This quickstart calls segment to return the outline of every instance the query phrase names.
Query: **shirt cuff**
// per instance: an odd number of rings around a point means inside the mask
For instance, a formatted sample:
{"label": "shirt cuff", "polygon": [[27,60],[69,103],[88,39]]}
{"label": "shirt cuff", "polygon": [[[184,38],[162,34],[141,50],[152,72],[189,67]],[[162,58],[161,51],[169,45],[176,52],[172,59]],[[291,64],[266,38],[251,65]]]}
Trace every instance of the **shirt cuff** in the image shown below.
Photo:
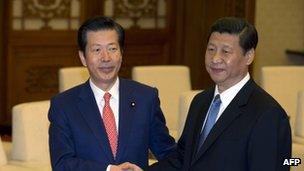
{"label": "shirt cuff", "polygon": [[111,165],[108,165],[106,171],[110,171],[110,169]]}

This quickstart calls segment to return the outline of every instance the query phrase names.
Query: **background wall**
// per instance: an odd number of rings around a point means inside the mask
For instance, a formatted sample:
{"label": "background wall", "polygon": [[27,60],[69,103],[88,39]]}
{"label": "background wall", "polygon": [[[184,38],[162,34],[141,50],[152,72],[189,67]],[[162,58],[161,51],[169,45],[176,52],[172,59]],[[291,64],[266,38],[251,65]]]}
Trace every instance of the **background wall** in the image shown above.
{"label": "background wall", "polygon": [[257,29],[259,33],[259,42],[255,62],[253,66],[253,71],[254,77],[257,82],[260,82],[260,78],[261,70],[262,66],[275,65],[304,65],[304,58],[302,57],[289,56],[285,52],[286,49],[290,49],[304,51],[304,0],[256,0],[256,13],[255,24]]}
{"label": "background wall", "polygon": [[[3,39],[3,10],[4,12],[3,8],[4,7],[3,5],[3,1],[0,1],[0,59],[2,59],[3,45],[2,41]],[[0,65],[0,69],[2,69],[1,67]]]}
{"label": "background wall", "polygon": [[[0,101],[4,102],[3,101],[5,96],[4,95],[4,81],[2,80],[4,73],[4,65],[3,46],[3,38],[4,32],[3,28],[4,24],[3,25],[4,9],[4,5],[3,1],[0,1],[0,80],[1,78],[0,85]],[[3,108],[4,103],[0,103],[0,119],[1,120],[3,115],[1,115],[4,111]]]}

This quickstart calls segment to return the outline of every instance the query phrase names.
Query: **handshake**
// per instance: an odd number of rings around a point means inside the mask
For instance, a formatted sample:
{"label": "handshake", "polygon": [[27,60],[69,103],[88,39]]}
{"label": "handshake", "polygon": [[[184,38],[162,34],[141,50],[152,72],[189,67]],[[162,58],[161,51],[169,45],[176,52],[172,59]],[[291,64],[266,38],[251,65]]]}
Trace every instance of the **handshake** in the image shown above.
{"label": "handshake", "polygon": [[143,171],[141,168],[134,164],[128,162],[124,162],[126,163],[123,163],[119,165],[111,165],[110,170],[111,171]]}

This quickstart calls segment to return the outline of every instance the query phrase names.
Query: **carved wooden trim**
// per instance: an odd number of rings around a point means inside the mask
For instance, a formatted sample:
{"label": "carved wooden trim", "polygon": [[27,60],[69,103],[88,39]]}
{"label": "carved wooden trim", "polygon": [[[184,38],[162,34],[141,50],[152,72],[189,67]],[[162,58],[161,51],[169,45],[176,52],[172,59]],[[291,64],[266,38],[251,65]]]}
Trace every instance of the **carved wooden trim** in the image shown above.
{"label": "carved wooden trim", "polygon": [[26,84],[25,91],[28,93],[49,93],[56,92],[58,89],[58,82],[53,80],[58,80],[58,75],[57,73],[59,68],[63,67],[61,66],[55,66],[51,65],[53,66],[33,66],[29,67],[26,71]]}
{"label": "carved wooden trim", "polygon": [[[157,0],[114,0],[114,18],[131,18],[134,24],[133,27],[137,28],[141,28],[140,27],[138,24],[138,20],[141,18],[145,18],[145,17],[157,19]],[[155,22],[155,25],[157,25],[157,22]]]}
{"label": "carved wooden trim", "polygon": [[127,29],[162,29],[166,28],[167,20],[166,16],[168,11],[169,5],[172,1],[164,0],[105,0],[105,4],[104,15],[109,16],[113,18],[119,22]]}
{"label": "carved wooden trim", "polygon": [[[72,30],[79,26],[80,16],[80,7],[83,0],[12,0],[12,13],[13,11],[12,18],[13,16],[12,25],[13,30],[57,30],[60,28],[56,28],[55,25],[61,25],[62,29]],[[27,28],[30,24],[26,22],[31,22],[31,24],[36,26],[33,28]]]}

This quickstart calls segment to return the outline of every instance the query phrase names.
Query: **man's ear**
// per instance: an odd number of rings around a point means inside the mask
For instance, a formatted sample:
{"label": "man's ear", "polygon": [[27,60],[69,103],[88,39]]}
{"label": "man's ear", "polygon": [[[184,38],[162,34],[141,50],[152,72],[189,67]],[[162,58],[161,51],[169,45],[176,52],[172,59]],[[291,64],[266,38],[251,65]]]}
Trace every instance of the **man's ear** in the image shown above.
{"label": "man's ear", "polygon": [[81,60],[82,65],[86,67],[87,66],[86,61],[85,55],[83,51],[79,50],[78,52],[80,60]]}
{"label": "man's ear", "polygon": [[250,48],[250,50],[246,52],[245,56],[247,61],[246,62],[247,65],[249,65],[253,62],[255,55],[255,51],[253,47],[251,50]]}

